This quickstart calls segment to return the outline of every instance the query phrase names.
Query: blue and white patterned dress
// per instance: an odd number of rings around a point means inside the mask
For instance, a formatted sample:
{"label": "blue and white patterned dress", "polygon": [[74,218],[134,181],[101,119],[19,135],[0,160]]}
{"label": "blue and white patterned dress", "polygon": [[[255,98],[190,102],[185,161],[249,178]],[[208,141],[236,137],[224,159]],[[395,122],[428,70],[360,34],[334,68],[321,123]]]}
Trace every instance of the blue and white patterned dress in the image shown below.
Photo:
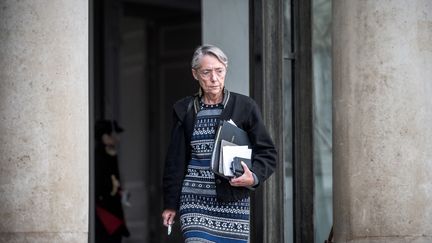
{"label": "blue and white patterned dress", "polygon": [[226,243],[244,243],[248,242],[249,232],[249,198],[233,202],[221,202],[216,199],[215,178],[210,166],[210,161],[214,143],[215,134],[219,121],[219,117],[223,109],[223,104],[213,105],[206,105],[200,102],[201,108],[198,112],[191,141],[191,148],[192,154],[183,184],[180,205],[180,213],[181,227],[186,243],[196,242],[211,243],[209,242]]}

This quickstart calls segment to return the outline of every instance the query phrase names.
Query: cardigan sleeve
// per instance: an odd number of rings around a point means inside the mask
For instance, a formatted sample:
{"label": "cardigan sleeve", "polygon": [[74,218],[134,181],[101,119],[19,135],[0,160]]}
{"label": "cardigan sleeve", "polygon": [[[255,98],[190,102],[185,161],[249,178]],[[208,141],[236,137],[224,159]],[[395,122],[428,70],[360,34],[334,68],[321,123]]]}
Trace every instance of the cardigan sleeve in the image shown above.
{"label": "cardigan sleeve", "polygon": [[181,193],[182,182],[184,173],[186,156],[185,140],[184,131],[184,127],[182,123],[178,117],[175,111],[173,113],[173,126],[171,132],[171,139],[169,144],[165,162],[165,167],[163,177],[163,189],[164,209],[172,209],[177,210],[179,206],[179,201]]}
{"label": "cardigan sleeve", "polygon": [[272,140],[270,136],[267,131],[260,114],[259,109],[255,102],[252,100],[252,108],[248,117],[248,121],[249,127],[248,133],[252,144],[252,149],[253,153],[252,155],[253,163],[252,170],[258,178],[258,183],[260,184],[266,180],[274,171],[276,167],[276,162],[277,154],[276,149]]}

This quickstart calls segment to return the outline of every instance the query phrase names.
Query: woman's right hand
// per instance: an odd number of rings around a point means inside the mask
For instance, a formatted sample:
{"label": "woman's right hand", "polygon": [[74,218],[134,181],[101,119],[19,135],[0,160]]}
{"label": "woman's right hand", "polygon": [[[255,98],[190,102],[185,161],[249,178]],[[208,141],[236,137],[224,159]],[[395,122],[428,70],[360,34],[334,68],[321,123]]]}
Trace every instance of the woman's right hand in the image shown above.
{"label": "woman's right hand", "polygon": [[174,222],[175,214],[176,216],[176,211],[172,209],[165,209],[162,214],[163,224],[164,226],[168,227],[168,226],[173,224]]}

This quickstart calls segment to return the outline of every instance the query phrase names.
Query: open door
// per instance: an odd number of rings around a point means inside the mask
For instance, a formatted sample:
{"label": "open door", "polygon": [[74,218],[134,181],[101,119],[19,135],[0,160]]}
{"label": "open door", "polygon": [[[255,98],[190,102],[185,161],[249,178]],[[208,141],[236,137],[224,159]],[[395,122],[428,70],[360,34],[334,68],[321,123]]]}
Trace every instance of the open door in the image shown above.
{"label": "open door", "polygon": [[[123,1],[113,0],[109,1],[95,0],[93,10],[94,36],[93,40],[94,68],[93,98],[94,102],[93,119],[97,120],[103,118],[117,120],[125,130],[121,135],[118,149],[121,180],[122,187],[130,193],[129,206],[123,206],[131,237],[122,239],[124,243],[147,242],[168,242],[166,227],[161,224],[162,202],[162,176],[166,149],[168,145],[171,124],[172,104],[182,97],[195,93],[198,89],[198,84],[192,77],[190,63],[194,49],[201,44],[201,6],[199,0],[190,1],[186,4],[179,4],[175,1]],[[169,242],[184,242],[178,227],[169,238]]]}

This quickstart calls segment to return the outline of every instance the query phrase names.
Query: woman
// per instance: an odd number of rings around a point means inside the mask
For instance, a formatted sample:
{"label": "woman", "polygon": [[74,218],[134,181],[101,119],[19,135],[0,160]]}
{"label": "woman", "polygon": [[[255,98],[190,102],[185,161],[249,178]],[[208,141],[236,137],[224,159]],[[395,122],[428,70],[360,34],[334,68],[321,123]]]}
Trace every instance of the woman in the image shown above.
{"label": "woman", "polygon": [[[199,82],[200,92],[192,97],[187,97],[176,102],[173,108],[173,117],[174,121],[171,136],[171,141],[168,149],[163,180],[164,186],[164,210],[162,214],[163,224],[167,227],[173,223],[175,216],[179,212],[182,231],[186,242],[247,242],[249,235],[249,193],[251,187],[256,187],[268,178],[276,167],[276,151],[272,141],[265,128],[256,103],[250,97],[231,92],[224,88],[224,84],[228,63],[227,57],[219,48],[209,45],[204,45],[196,49],[192,59],[192,75]],[[213,173],[210,167],[210,161],[214,143],[215,133],[221,120],[231,120],[239,127],[248,133],[252,146],[252,167],[250,171],[243,162],[244,174],[239,177],[227,180]]]}

